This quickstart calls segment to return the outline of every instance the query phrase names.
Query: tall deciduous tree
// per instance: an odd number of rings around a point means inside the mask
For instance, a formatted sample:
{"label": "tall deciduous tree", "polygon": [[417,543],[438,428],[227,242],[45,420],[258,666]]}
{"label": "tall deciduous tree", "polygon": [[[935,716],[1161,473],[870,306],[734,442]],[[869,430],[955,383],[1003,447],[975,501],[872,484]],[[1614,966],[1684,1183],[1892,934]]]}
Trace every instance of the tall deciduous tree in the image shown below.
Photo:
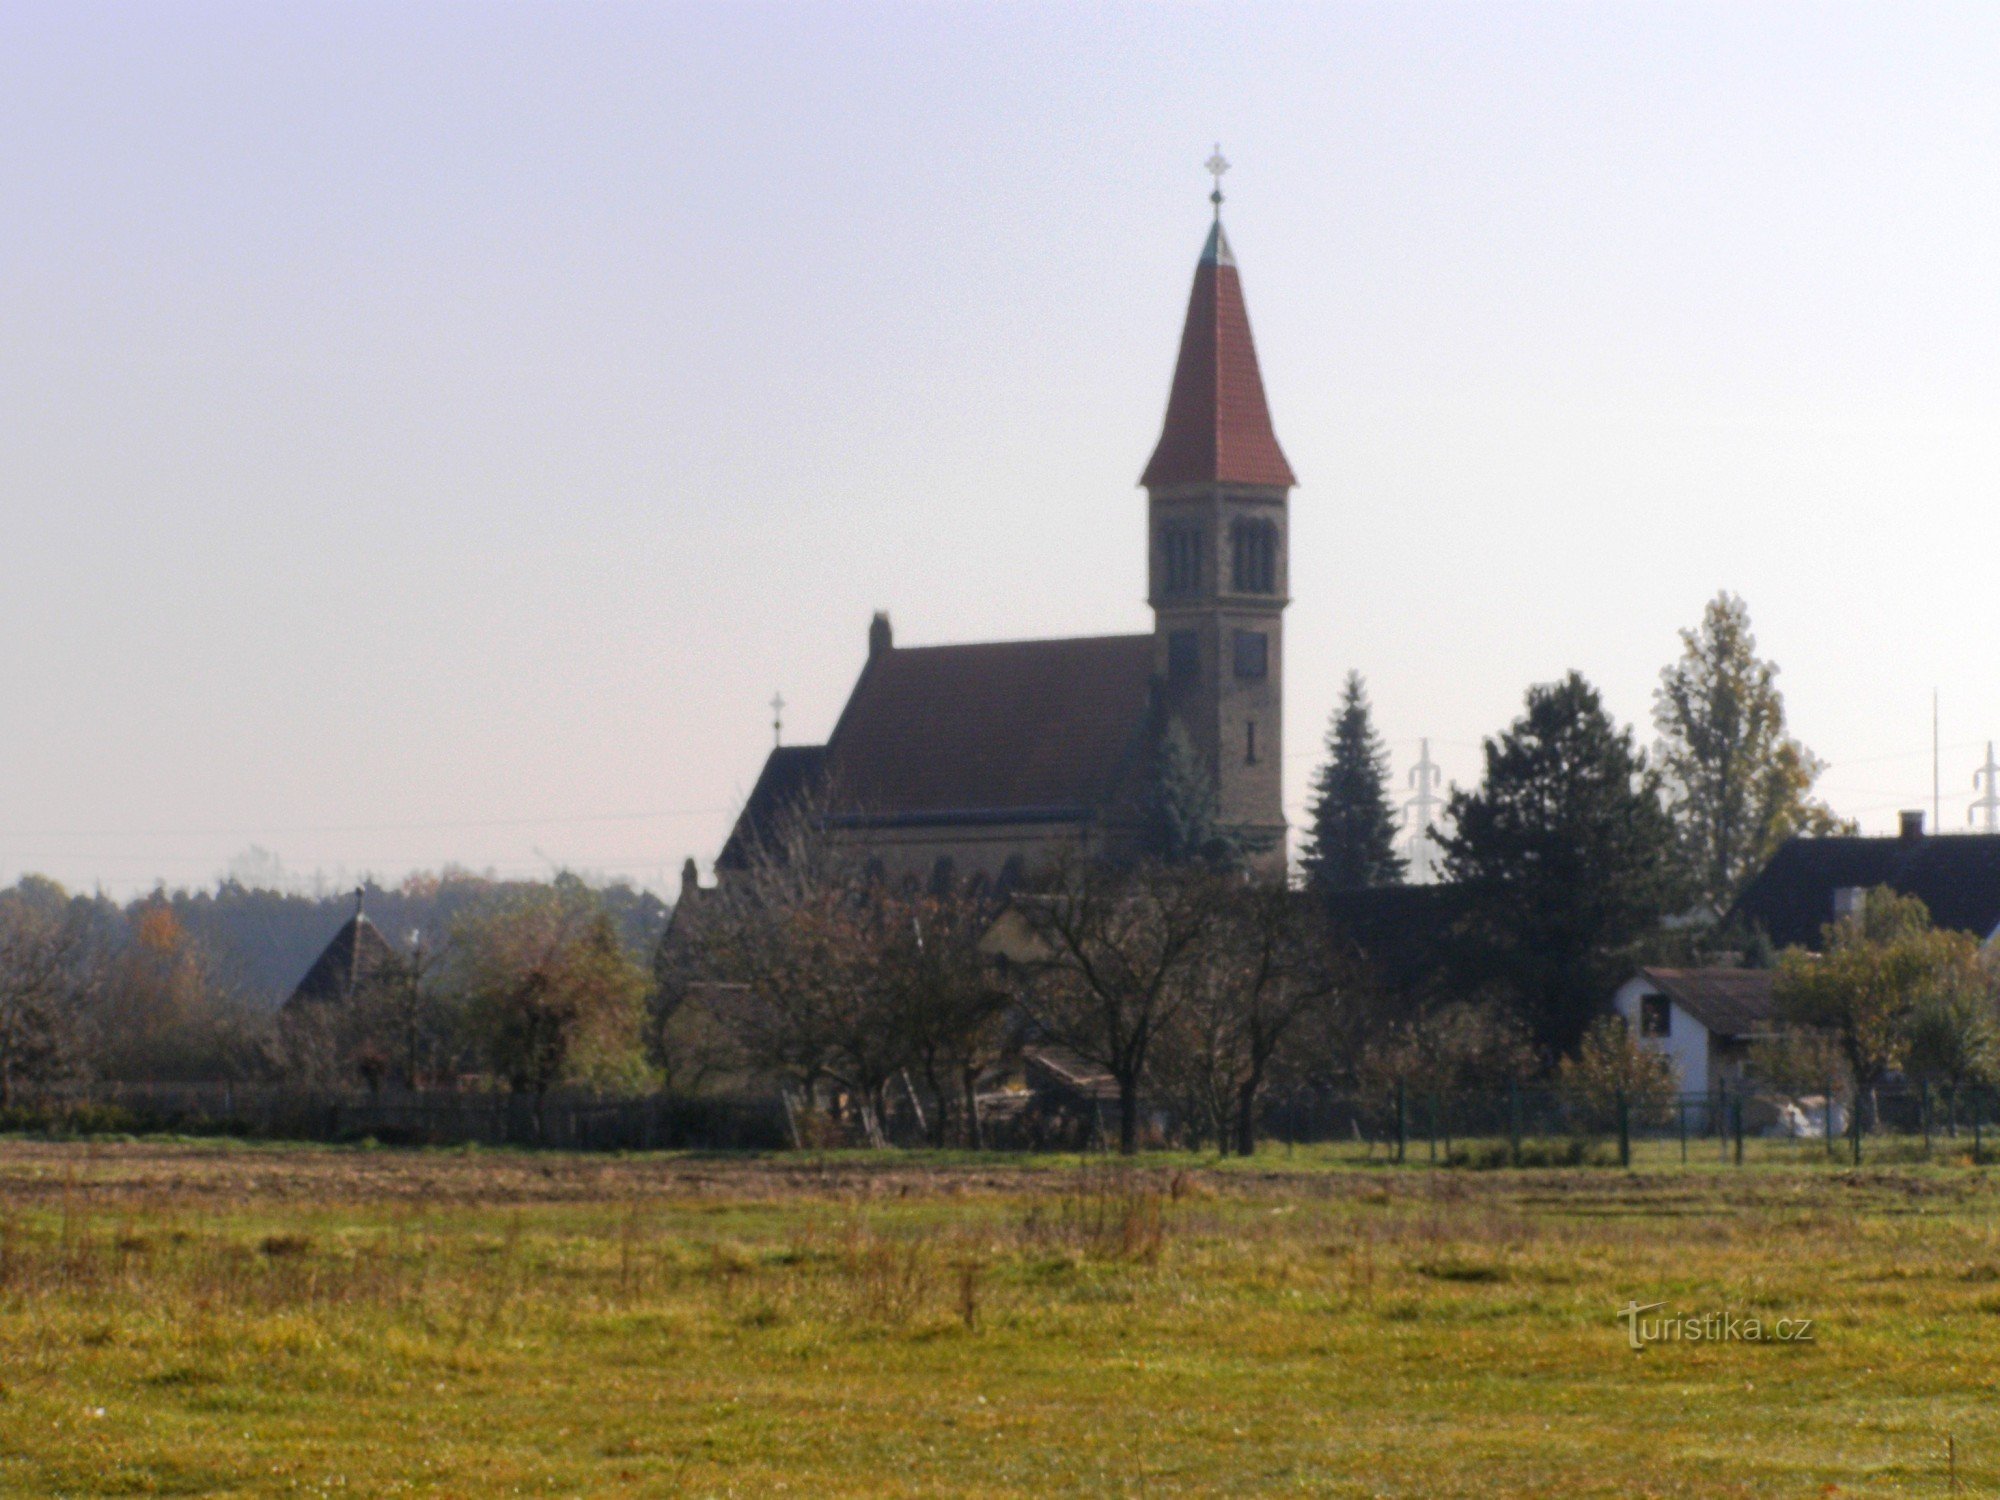
{"label": "tall deciduous tree", "polygon": [[1326,739],[1328,758],[1315,777],[1310,829],[1301,859],[1309,886],[1321,890],[1339,890],[1401,883],[1406,863],[1394,848],[1396,826],[1388,791],[1388,755],[1373,725],[1364,682],[1359,672],[1350,672]]}
{"label": "tall deciduous tree", "polygon": [[1673,830],[1653,777],[1628,730],[1615,727],[1594,688],[1574,671],[1563,680],[1529,689],[1525,713],[1502,736],[1486,741],[1484,784],[1475,792],[1455,792],[1448,803],[1453,829],[1442,840],[1449,878],[1466,884],[1465,976],[1476,985],[1494,985],[1519,1009],[1539,1044],[1555,1055],[1571,1051],[1591,1018],[1601,1012],[1633,945],[1656,929],[1678,895],[1673,864]]}
{"label": "tall deciduous tree", "polygon": [[539,1104],[553,1086],[571,1082],[630,1087],[645,1082],[641,1036],[649,978],[644,967],[628,952],[610,915],[581,882],[566,876],[553,885],[497,905],[456,925],[449,968],[470,1028],[489,1064],[516,1092],[533,1095]]}
{"label": "tall deciduous tree", "polygon": [[1794,835],[1842,832],[1851,828],[1809,794],[1824,764],[1788,733],[1775,662],[1758,657],[1744,600],[1724,591],[1706,606],[1700,626],[1681,632],[1682,656],[1664,670],[1655,698],[1654,723],[1661,740],[1659,764],[1681,856],[1695,895],[1718,912],[1725,910],[1786,839]]}

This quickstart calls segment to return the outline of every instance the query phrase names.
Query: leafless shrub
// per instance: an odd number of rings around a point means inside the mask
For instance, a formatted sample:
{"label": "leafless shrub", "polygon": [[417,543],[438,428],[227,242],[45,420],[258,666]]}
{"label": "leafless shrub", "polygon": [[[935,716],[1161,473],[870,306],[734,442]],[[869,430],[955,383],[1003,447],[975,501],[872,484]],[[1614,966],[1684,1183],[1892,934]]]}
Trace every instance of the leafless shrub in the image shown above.
{"label": "leafless shrub", "polygon": [[1027,1242],[1071,1249],[1091,1259],[1154,1264],[1163,1252],[1168,1232],[1167,1200],[1169,1182],[1160,1175],[1121,1166],[1087,1166],[1079,1170],[1069,1185],[1056,1196],[1048,1213],[1039,1202],[1031,1206],[1021,1229]]}

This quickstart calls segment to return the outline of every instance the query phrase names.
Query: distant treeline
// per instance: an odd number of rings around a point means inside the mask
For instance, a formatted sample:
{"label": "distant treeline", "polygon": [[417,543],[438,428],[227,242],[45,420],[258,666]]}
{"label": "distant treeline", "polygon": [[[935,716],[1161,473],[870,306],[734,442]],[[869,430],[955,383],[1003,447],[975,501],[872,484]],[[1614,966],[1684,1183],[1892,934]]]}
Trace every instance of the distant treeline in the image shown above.
{"label": "distant treeline", "polygon": [[[252,1005],[280,1005],[355,907],[354,890],[331,895],[309,895],[249,887],[230,879],[200,890],[162,888],[121,904],[103,896],[68,896],[69,901],[91,906],[90,924],[111,938],[132,934],[147,913],[164,909],[203,950],[217,975]],[[479,909],[529,894],[546,883],[497,880],[458,869],[439,874],[418,873],[389,888],[370,881],[363,886],[366,914],[395,947],[408,948],[417,933],[433,948],[442,944],[456,922]],[[657,896],[620,883],[598,892],[632,954],[649,962],[670,910]],[[24,883],[46,884],[31,876]]]}
{"label": "distant treeline", "polygon": [[[354,915],[354,890],[320,896],[268,890],[225,879],[204,890],[156,890],[124,902],[69,892],[40,876],[23,876],[15,889],[43,904],[63,904],[103,939],[119,945],[133,937],[149,912],[169,912],[180,930],[198,942],[217,978],[253,1006],[281,1005],[342,923]],[[407,948],[418,933],[431,948],[441,945],[455,922],[483,907],[521,897],[547,882],[496,880],[463,870],[416,874],[392,887],[369,882],[362,886],[368,917],[397,948]],[[648,961],[666,925],[667,905],[651,892],[618,883],[597,892],[633,956]]]}

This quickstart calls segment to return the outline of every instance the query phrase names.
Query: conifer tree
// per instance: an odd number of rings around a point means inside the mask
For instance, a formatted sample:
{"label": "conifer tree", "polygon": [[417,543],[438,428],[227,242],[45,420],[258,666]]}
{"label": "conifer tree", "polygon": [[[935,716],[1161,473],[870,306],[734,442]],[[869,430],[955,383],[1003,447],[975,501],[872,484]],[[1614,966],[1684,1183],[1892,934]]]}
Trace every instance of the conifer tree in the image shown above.
{"label": "conifer tree", "polygon": [[1674,858],[1674,828],[1662,802],[1659,780],[1637,748],[1630,729],[1616,726],[1591,684],[1573,671],[1561,681],[1529,689],[1524,714],[1500,736],[1485,741],[1485,778],[1477,792],[1454,792],[1448,805],[1453,829],[1442,838],[1447,876],[1465,889],[1460,983],[1472,990],[1494,989],[1511,1000],[1550,1056],[1570,1052],[1630,967],[1637,944],[1654,932],[1682,895]]}
{"label": "conifer tree", "polygon": [[1169,865],[1202,863],[1225,867],[1237,863],[1242,852],[1237,843],[1219,824],[1218,797],[1214,778],[1203,762],[1184,726],[1178,719],[1168,721],[1157,743],[1146,800],[1143,850],[1149,857]]}
{"label": "conifer tree", "polygon": [[1358,672],[1350,672],[1326,738],[1328,758],[1315,777],[1310,829],[1301,859],[1310,888],[1326,891],[1402,883],[1406,861],[1394,851],[1396,826],[1388,795],[1388,755],[1373,725],[1364,681]]}

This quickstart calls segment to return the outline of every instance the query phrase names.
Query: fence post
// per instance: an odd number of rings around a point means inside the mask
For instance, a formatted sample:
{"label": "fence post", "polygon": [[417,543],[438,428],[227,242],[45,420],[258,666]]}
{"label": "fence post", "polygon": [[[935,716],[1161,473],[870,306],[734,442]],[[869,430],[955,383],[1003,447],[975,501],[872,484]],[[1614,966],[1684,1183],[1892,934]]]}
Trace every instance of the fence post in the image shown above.
{"label": "fence post", "polygon": [[1437,1095],[1433,1092],[1428,1097],[1427,1120],[1427,1128],[1429,1159],[1434,1165],[1437,1159],[1437,1138],[1438,1122]]}
{"label": "fence post", "polygon": [[1407,1133],[1407,1118],[1405,1089],[1402,1081],[1398,1080],[1395,1093],[1396,1111],[1396,1160],[1399,1165],[1404,1163],[1406,1155]]}
{"label": "fence post", "polygon": [[1631,1157],[1628,1102],[1624,1090],[1620,1089],[1615,1094],[1620,1167],[1629,1167]]}
{"label": "fence post", "polygon": [[1687,1102],[1684,1095],[1677,1095],[1676,1105],[1677,1113],[1677,1126],[1680,1149],[1680,1159],[1683,1165],[1688,1162]]}
{"label": "fence post", "polygon": [[1518,1080],[1509,1078],[1509,1114],[1510,1156],[1511,1166],[1518,1168],[1521,1164],[1521,1127]]}
{"label": "fence post", "polygon": [[1744,1159],[1744,1130],[1742,1097],[1740,1092],[1731,1099],[1734,1146],[1734,1164],[1740,1167]]}

